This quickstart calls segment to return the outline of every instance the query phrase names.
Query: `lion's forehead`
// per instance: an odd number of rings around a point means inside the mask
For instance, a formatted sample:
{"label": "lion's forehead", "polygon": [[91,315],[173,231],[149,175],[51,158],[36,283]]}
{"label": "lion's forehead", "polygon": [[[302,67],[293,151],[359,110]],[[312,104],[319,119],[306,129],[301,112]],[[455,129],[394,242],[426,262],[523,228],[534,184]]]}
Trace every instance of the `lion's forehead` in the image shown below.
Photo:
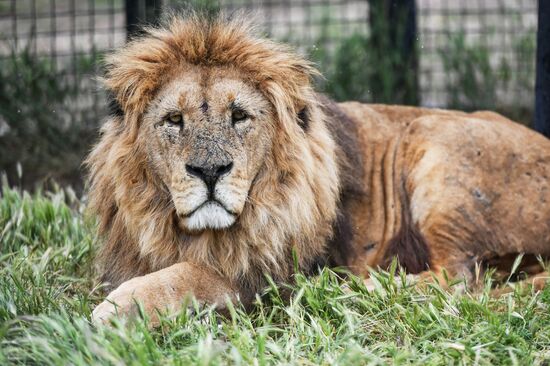
{"label": "lion's forehead", "polygon": [[269,108],[269,103],[259,88],[248,81],[246,77],[236,71],[223,68],[216,68],[208,69],[195,67],[195,68],[184,69],[178,73],[167,83],[161,86],[156,98],[152,101],[147,111],[148,114],[158,114],[167,110],[179,110],[191,114],[201,113],[205,114],[224,113],[236,106],[262,112]]}

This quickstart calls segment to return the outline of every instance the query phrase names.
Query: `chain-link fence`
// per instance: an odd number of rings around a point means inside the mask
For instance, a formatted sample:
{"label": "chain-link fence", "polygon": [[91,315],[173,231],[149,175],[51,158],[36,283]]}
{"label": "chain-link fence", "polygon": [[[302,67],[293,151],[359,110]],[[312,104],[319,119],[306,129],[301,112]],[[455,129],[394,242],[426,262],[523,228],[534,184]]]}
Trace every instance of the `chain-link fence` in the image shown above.
{"label": "chain-link fence", "polygon": [[125,4],[123,0],[93,0],[87,1],[65,0],[0,0],[0,56],[4,59],[24,54],[44,60],[52,73],[60,72],[60,77],[70,78],[72,84],[79,84],[75,91],[83,93],[72,101],[75,111],[90,106],[90,99],[93,99],[93,106],[101,108],[95,86],[90,81],[90,76],[96,72],[96,66],[101,52],[122,45],[126,38]]}
{"label": "chain-link fence", "polygon": [[[418,77],[419,81],[420,105],[432,107],[450,107],[468,109],[486,108],[501,109],[528,123],[533,102],[535,54],[536,46],[537,0],[417,0],[417,28],[416,43],[419,62]],[[369,37],[374,23],[369,18],[378,14],[369,13],[369,6],[380,1],[334,0],[271,1],[222,1],[217,2],[220,8],[230,11],[245,9],[253,11],[260,23],[269,34],[278,39],[292,42],[305,52],[320,49],[328,60],[320,59],[321,65],[330,68],[333,59],[348,56],[333,54],[343,49],[338,47],[354,37]],[[359,95],[360,99],[375,101],[377,96]],[[366,60],[350,60],[349,63],[364,63]],[[377,52],[368,48],[364,51],[368,60],[368,52]],[[369,90],[374,94],[381,90]],[[367,69],[373,65],[362,65]]]}
{"label": "chain-link fence", "polygon": [[[388,3],[415,3],[411,1],[363,0],[200,0],[188,1],[166,0],[0,0],[0,123],[1,155],[7,148],[29,150],[23,153],[0,156],[0,170],[16,171],[14,164],[18,161],[34,160],[32,164],[23,164],[31,181],[44,176],[42,160],[35,160],[37,148],[28,143],[31,134],[36,132],[58,141],[44,146],[50,156],[58,157],[60,151],[78,150],[75,156],[81,158],[90,143],[90,137],[107,109],[95,78],[102,53],[125,43],[128,29],[133,30],[136,22],[153,22],[163,10],[178,7],[198,6],[213,11],[249,11],[267,34],[279,40],[291,43],[318,64],[327,79],[319,81],[319,88],[337,99],[354,99],[372,102],[405,103],[436,107],[497,110],[521,122],[531,123],[534,100],[537,0],[417,0],[413,15],[416,22],[412,48],[405,53],[415,53],[414,62],[408,63],[403,60],[402,44],[384,36],[391,33],[393,38],[410,36],[410,28],[404,29],[405,19],[388,17]],[[53,177],[62,181],[79,167],[58,159]],[[68,139],[64,133],[74,129],[74,136]],[[404,89],[410,89],[414,95],[402,95]]]}
{"label": "chain-link fence", "polygon": [[491,0],[431,1],[418,1],[419,11],[419,44],[422,103],[429,106],[438,106],[468,109],[477,109],[481,108],[498,109],[503,113],[528,124],[531,119],[534,96],[535,64],[537,17],[537,0]]}
{"label": "chain-link fence", "polygon": [[81,163],[97,131],[97,127],[105,112],[105,102],[95,79],[101,53],[124,43],[126,35],[125,28],[125,3],[121,0],[102,0],[86,1],[64,0],[0,0],[0,171],[6,171],[11,182],[30,187],[36,182],[52,179],[61,183],[81,187]]}

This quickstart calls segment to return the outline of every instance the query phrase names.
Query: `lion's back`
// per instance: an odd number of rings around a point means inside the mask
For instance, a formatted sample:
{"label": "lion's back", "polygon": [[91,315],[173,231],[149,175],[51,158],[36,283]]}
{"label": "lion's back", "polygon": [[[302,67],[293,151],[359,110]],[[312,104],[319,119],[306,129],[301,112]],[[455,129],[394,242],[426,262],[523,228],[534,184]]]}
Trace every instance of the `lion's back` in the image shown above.
{"label": "lion's back", "polygon": [[[373,199],[398,199],[398,192],[391,198],[391,189],[404,190],[413,223],[418,226],[429,243],[434,257],[453,258],[452,251],[467,252],[480,257],[495,252],[501,254],[527,252],[550,255],[550,186],[547,181],[550,174],[550,141],[543,136],[494,112],[482,111],[473,113],[402,106],[377,105],[348,102],[339,105],[356,124],[364,161],[373,162],[376,156],[388,157],[391,146],[395,146],[395,159],[384,165],[384,159],[370,169],[379,169],[383,177],[378,182],[386,185],[383,191],[368,186],[377,182],[370,177],[364,180],[365,190],[375,193],[379,191],[381,196],[365,200],[365,211],[358,211],[357,216],[378,217],[375,212],[367,212],[367,207]],[[378,212],[394,206],[386,204],[377,205]],[[369,232],[376,232],[378,225],[369,227]],[[385,237],[381,232],[377,237]]]}
{"label": "lion's back", "polygon": [[550,255],[550,187],[548,180],[550,173],[550,141],[543,136],[519,124],[513,122],[495,113],[483,112],[468,114],[455,112],[447,114],[428,114],[414,119],[402,133],[404,164],[404,169],[409,172],[408,182],[411,192],[411,210],[413,216],[429,235],[440,236],[443,232],[447,238],[471,253],[496,252],[500,254],[527,252]]}

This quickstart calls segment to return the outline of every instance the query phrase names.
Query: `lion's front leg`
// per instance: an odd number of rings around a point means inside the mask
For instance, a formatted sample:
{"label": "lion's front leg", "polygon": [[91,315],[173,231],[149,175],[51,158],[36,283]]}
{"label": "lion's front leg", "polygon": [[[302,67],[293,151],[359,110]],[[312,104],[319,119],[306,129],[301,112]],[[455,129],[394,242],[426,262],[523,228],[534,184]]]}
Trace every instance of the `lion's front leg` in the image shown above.
{"label": "lion's front leg", "polygon": [[105,323],[115,316],[134,317],[138,310],[137,303],[141,303],[145,312],[150,316],[152,325],[158,324],[158,311],[165,311],[176,314],[188,296],[195,296],[199,302],[223,306],[228,299],[234,301],[237,297],[237,291],[225,280],[214,272],[199,267],[190,263],[183,262],[144,276],[134,278],[123,283],[116,289],[110,293],[104,301],[95,308],[92,314],[92,322],[97,323]]}

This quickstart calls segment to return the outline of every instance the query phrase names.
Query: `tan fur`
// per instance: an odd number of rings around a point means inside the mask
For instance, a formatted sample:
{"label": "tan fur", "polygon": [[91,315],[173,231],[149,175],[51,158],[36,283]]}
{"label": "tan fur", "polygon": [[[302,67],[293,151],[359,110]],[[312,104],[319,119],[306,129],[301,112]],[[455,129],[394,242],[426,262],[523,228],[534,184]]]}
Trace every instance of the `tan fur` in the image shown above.
{"label": "tan fur", "polygon": [[[474,264],[512,253],[550,254],[550,191],[548,187],[550,144],[542,137],[492,112],[466,113],[406,107],[345,103],[337,105],[314,93],[309,81],[316,72],[311,64],[280,44],[258,37],[242,18],[209,20],[194,15],[172,18],[165,26],[148,29],[145,35],[107,57],[104,83],[122,109],[105,123],[100,140],[86,161],[90,169],[90,208],[99,218],[99,232],[104,242],[99,258],[104,280],[117,288],[94,312],[94,320],[107,320],[118,306],[122,314],[132,313],[134,297],[143,302],[146,310],[177,308],[189,293],[203,301],[220,304],[237,297],[248,303],[265,282],[265,274],[279,281],[290,281],[295,251],[300,271],[308,271],[318,262],[346,266],[356,273],[367,276],[369,267],[385,266],[397,255],[407,270],[427,276],[426,270],[448,269],[453,276],[471,276]],[[218,180],[213,194],[223,195],[236,222],[223,229],[208,228],[210,222],[204,230],[192,229],[190,204],[205,187],[189,170],[189,164],[231,165],[231,171]],[[243,125],[230,124],[234,102],[244,103],[251,112]],[[170,125],[160,117],[172,108],[183,114],[183,125]]]}
{"label": "tan fur", "polygon": [[[522,253],[550,256],[550,207],[547,203],[550,198],[548,179],[550,175],[550,144],[546,138],[495,113],[489,112],[468,113],[407,107],[345,103],[340,106],[359,126],[360,148],[369,158],[365,165],[364,187],[371,191],[356,199],[351,211],[353,226],[360,229],[354,232],[353,251],[342,264],[350,267],[357,273],[367,275],[370,267],[383,266],[388,263],[388,244],[403,226],[403,209],[410,218],[411,225],[417,229],[427,246],[430,269],[437,272],[445,268],[451,276],[465,276],[471,280],[476,263],[496,264],[499,259]],[[365,252],[365,243],[375,243],[374,247]]]}

